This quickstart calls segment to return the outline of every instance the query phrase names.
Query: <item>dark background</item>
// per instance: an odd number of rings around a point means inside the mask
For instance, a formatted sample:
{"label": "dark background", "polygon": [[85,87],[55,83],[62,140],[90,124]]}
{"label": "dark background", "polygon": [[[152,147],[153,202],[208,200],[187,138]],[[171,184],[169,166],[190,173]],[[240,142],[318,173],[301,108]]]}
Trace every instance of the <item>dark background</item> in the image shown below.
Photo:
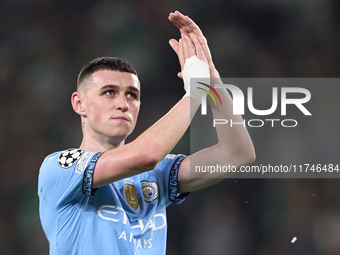
{"label": "dark background", "polygon": [[[339,77],[339,33],[340,27],[339,2],[335,0],[241,0],[181,1],[177,0],[113,1],[74,0],[68,1],[28,0],[1,0],[0,6],[0,198],[2,202],[0,210],[0,255],[23,254],[48,254],[48,244],[40,224],[38,212],[37,178],[40,165],[45,156],[53,152],[79,146],[81,139],[80,119],[71,109],[70,96],[75,89],[77,74],[83,65],[94,58],[107,55],[120,57],[129,60],[137,69],[142,87],[142,105],[137,127],[129,142],[164,115],[184,94],[182,82],[175,76],[179,70],[177,57],[168,44],[169,38],[179,38],[178,29],[166,19],[171,11],[179,10],[193,18],[203,31],[208,40],[215,64],[222,77]],[[191,194],[184,204],[168,207],[168,239],[167,254],[212,254],[254,255],[288,254],[331,255],[340,254],[340,196],[338,179],[228,179],[215,186]],[[272,129],[250,130],[257,153],[257,160],[254,164],[261,162],[279,162],[286,164],[300,159],[338,163],[340,137],[338,129],[339,108],[329,102],[337,101],[340,87],[325,96],[314,93],[309,107],[314,115],[322,105],[330,111],[322,111],[300,131],[292,129],[283,136],[278,136]],[[175,149],[175,153],[188,153],[188,134]],[[296,236],[298,240],[293,244],[289,241]]]}

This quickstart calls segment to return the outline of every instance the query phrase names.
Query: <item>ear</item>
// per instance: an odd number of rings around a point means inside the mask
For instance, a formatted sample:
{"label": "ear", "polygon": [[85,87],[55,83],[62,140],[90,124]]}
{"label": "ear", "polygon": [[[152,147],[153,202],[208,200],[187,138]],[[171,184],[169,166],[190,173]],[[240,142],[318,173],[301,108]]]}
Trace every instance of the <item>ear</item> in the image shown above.
{"label": "ear", "polygon": [[74,92],[71,97],[71,100],[72,106],[75,112],[81,116],[85,116],[86,115],[84,105],[84,95],[80,92]]}

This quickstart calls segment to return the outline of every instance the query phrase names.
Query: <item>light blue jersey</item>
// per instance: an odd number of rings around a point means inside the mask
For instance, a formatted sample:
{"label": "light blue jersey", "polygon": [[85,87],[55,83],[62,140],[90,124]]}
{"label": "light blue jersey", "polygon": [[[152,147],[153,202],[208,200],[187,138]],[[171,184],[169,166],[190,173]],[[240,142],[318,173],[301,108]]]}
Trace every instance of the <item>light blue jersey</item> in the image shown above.
{"label": "light blue jersey", "polygon": [[177,194],[177,175],[180,164],[186,156],[180,155],[169,155],[159,163],[155,169],[129,178],[123,179],[95,190],[91,189],[93,173],[98,159],[102,153],[94,153],[77,149],[70,149],[63,152],[59,152],[49,155],[44,161],[40,169],[38,191],[40,202],[40,216],[42,225],[49,242],[51,255],[92,255],[96,254],[107,255],[121,255],[165,254],[167,225],[165,208],[172,202],[181,203],[185,198],[187,194]]}

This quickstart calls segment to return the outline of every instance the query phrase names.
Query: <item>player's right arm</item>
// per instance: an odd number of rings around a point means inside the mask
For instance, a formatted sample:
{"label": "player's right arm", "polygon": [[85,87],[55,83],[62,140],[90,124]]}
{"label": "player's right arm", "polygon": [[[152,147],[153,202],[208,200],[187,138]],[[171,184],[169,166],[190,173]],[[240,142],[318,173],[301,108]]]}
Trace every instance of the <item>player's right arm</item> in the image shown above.
{"label": "player's right arm", "polygon": [[[94,172],[92,188],[100,187],[121,179],[141,173],[155,168],[160,161],[168,155],[186,131],[195,113],[199,106],[199,102],[195,100],[190,100],[190,97],[186,96],[181,99],[169,112],[132,142],[123,146],[111,150],[104,153],[99,159]],[[209,67],[201,45],[199,43],[190,45],[184,44],[186,54],[184,58],[187,59],[196,56],[203,64],[206,63],[206,72],[209,77]]]}
{"label": "player's right arm", "polygon": [[93,177],[93,188],[100,187],[121,179],[141,173],[155,168],[158,163],[172,150],[186,131],[199,104],[193,105],[188,97],[184,97],[164,116],[132,142],[125,145],[105,152],[99,159],[96,165]]}

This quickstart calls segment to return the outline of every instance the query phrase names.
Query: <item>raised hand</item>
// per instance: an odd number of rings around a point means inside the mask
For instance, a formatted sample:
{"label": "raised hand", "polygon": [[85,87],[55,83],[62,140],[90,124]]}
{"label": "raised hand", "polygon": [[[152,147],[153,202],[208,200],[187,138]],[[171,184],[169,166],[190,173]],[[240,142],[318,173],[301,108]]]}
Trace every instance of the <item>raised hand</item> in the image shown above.
{"label": "raised hand", "polygon": [[[209,68],[211,75],[216,72],[217,74],[217,72],[213,63],[212,58],[209,47],[208,46],[207,41],[203,34],[201,30],[195,22],[187,16],[185,16],[176,10],[175,12],[169,14],[169,15],[168,19],[179,28],[181,34],[188,35],[193,41],[193,36],[197,36],[196,37],[202,46],[203,52],[209,65]],[[177,54],[178,56],[180,46],[178,41],[174,39],[169,39],[169,43],[172,48]],[[179,58],[179,59],[182,69],[184,64],[183,59]],[[178,76],[181,77],[181,75],[179,72]]]}
{"label": "raised hand", "polygon": [[[208,62],[206,56],[205,56],[203,48],[200,42],[197,37],[198,36],[192,35],[189,36],[185,34],[182,34],[182,38],[180,39],[179,44],[178,55],[181,63],[184,63],[186,59],[187,59],[193,56],[197,56],[197,58],[206,62]],[[184,65],[181,64],[182,70],[183,70]]]}

